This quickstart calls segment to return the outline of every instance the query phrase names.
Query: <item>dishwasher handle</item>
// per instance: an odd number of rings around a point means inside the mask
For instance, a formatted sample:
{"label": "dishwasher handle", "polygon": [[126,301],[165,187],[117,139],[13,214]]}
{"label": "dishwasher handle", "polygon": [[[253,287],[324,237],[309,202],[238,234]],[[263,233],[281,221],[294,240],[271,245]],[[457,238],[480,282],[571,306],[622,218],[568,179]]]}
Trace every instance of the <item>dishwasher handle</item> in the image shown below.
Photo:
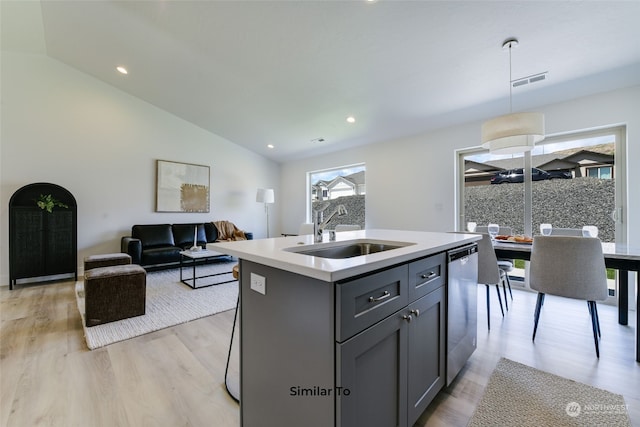
{"label": "dishwasher handle", "polygon": [[455,249],[448,252],[448,259],[449,263],[450,263],[478,252],[478,248],[476,243],[470,245]]}

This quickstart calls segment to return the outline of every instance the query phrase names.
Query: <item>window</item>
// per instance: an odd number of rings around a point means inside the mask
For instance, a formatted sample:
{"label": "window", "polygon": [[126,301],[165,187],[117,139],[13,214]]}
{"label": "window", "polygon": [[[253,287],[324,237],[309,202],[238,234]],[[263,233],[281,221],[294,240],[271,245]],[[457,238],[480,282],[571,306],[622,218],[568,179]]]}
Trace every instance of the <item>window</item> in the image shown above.
{"label": "window", "polygon": [[612,168],[609,166],[606,166],[602,167],[593,167],[587,168],[587,176],[602,179],[612,179],[613,175],[612,174]]}
{"label": "window", "polygon": [[[598,226],[598,236],[602,241],[625,243],[626,225],[623,220],[626,216],[622,209],[626,205],[625,140],[625,129],[619,127],[594,131],[582,132],[547,138],[530,153],[498,156],[481,149],[459,150],[458,155],[459,179],[457,205],[460,230],[465,230],[467,222],[475,222],[479,225],[486,225],[490,222],[512,227],[514,234],[537,235],[541,223],[549,223],[558,228],[581,228],[586,225]],[[532,172],[530,181],[522,177],[522,171],[527,171],[530,166]],[[517,274],[524,277],[524,266],[521,261],[518,266],[523,267]],[[615,282],[611,279],[610,287],[615,290]]]}
{"label": "window", "polygon": [[310,172],[306,173],[310,197],[307,209],[307,221],[311,223],[312,211],[322,203],[329,203],[324,212],[329,213],[339,205],[344,205],[347,210],[347,215],[334,217],[328,224],[330,230],[337,224],[346,224],[357,225],[365,229],[365,220],[366,168],[364,164],[357,164]]}

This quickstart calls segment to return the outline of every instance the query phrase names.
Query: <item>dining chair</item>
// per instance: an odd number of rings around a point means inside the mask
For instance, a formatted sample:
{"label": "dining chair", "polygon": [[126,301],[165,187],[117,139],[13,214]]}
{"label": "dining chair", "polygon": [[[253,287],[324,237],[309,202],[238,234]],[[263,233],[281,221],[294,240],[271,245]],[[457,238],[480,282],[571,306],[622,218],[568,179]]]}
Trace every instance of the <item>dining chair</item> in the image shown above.
{"label": "dining chair", "polygon": [[[510,281],[508,273],[514,269],[514,260],[505,258],[498,258],[498,266],[504,273],[502,282],[505,302],[505,308],[509,310],[507,297],[506,290],[508,288],[511,300],[513,300],[513,296],[511,288]],[[513,235],[513,231],[511,227],[505,226],[500,226],[499,228],[498,235],[507,235],[509,236]],[[488,233],[488,226],[476,226],[476,232],[484,233]]]}
{"label": "dining chair", "polygon": [[601,242],[598,238],[570,236],[535,236],[532,243],[529,280],[531,289],[538,291],[536,306],[534,314],[534,326],[532,340],[535,340],[540,315],[546,294],[578,299],[586,300],[591,319],[596,354],[599,359],[599,337],[601,337],[596,301],[603,301],[608,297],[606,271]]}
{"label": "dining chair", "polygon": [[361,230],[361,228],[359,225],[351,224],[339,224],[334,227],[334,231],[337,232],[348,231],[352,231]]}
{"label": "dining chair", "polygon": [[490,286],[495,284],[502,315],[504,318],[504,311],[500,292],[499,283],[502,281],[505,274],[498,266],[497,259],[489,234],[485,233],[476,233],[482,235],[482,239],[478,243],[478,283],[486,285],[487,324],[490,331]]}
{"label": "dining chair", "polygon": [[298,236],[299,235],[309,235],[313,234],[314,230],[313,227],[313,223],[302,223],[299,228]]}
{"label": "dining chair", "polygon": [[555,227],[551,229],[551,236],[568,236],[581,237],[583,236],[583,232],[581,228],[580,229],[572,228],[555,228]]}

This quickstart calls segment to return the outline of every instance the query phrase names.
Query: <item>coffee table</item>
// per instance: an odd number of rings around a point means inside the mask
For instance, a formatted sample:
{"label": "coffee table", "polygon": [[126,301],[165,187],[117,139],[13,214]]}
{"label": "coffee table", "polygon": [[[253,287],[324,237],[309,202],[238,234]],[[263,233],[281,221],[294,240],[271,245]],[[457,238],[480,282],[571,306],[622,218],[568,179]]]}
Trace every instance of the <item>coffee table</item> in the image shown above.
{"label": "coffee table", "polygon": [[[206,261],[228,255],[211,250],[194,251],[186,250],[180,252],[180,281],[193,289],[197,289],[207,287],[228,283],[235,281],[236,279],[232,277],[231,280],[226,280],[221,282],[211,283],[204,285],[197,286],[197,281],[202,279],[230,274],[232,274],[232,269],[231,271],[212,274],[197,275],[197,267],[204,265]],[[183,268],[192,269],[191,277],[184,277],[183,272]]]}

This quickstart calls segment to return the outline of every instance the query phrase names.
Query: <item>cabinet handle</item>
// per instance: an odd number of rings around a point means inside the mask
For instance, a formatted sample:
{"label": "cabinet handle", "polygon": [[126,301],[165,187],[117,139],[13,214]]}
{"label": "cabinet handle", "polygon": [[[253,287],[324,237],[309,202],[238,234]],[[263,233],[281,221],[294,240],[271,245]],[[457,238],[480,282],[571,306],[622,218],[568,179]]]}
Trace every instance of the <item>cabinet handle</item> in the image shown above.
{"label": "cabinet handle", "polygon": [[430,279],[436,276],[436,273],[432,271],[427,274],[422,274],[421,277],[423,279]]}
{"label": "cabinet handle", "polygon": [[402,318],[403,319],[407,321],[407,322],[411,322],[412,320],[412,316],[410,315],[403,315]]}
{"label": "cabinet handle", "polygon": [[385,290],[383,294],[379,297],[375,298],[372,296],[369,297],[368,301],[371,302],[378,302],[390,297],[392,295],[387,291]]}
{"label": "cabinet handle", "polygon": [[419,309],[414,309],[416,310],[412,310],[411,309],[410,314],[416,315],[414,316],[419,317],[420,313]]}

